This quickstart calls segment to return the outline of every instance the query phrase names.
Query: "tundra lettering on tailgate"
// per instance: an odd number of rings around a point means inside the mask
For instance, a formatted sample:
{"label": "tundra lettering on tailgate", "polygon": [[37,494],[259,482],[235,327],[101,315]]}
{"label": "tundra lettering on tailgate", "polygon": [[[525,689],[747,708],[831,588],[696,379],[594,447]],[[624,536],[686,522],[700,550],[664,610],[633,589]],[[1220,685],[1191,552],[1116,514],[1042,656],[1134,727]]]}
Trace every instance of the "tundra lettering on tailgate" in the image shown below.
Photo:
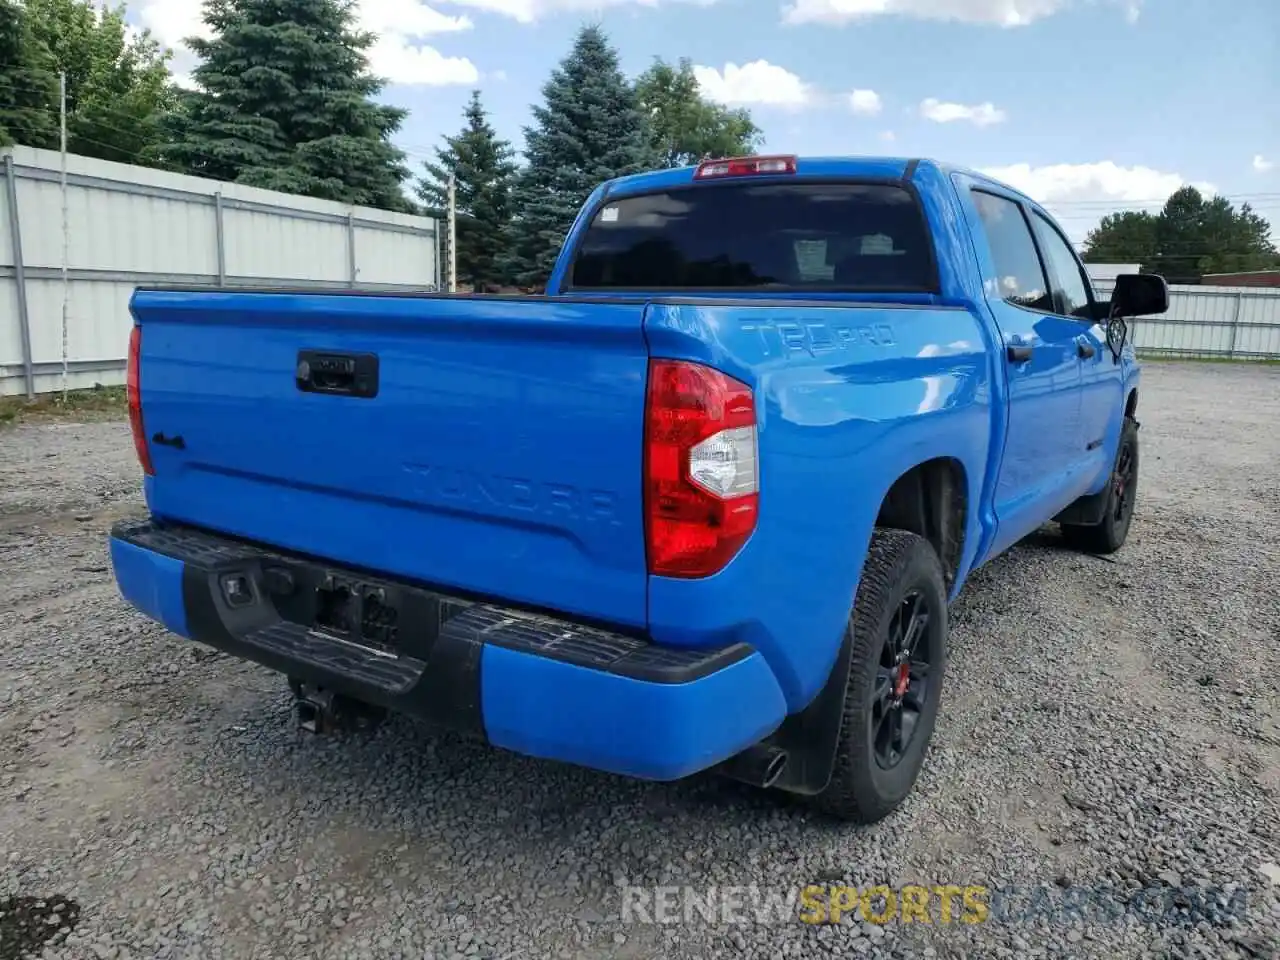
{"label": "tundra lettering on tailgate", "polygon": [[469,508],[475,512],[511,515],[541,515],[560,520],[613,525],[618,525],[616,495],[607,490],[583,490],[570,484],[482,474],[454,467],[407,462],[403,467],[412,479],[414,495],[431,504],[451,508]]}

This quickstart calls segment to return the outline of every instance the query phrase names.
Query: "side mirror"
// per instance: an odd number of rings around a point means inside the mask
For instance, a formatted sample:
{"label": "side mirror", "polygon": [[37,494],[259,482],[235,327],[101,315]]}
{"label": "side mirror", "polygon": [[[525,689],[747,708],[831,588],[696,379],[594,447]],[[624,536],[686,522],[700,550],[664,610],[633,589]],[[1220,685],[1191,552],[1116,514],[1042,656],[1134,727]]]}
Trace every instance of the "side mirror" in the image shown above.
{"label": "side mirror", "polygon": [[1112,315],[1123,317],[1138,317],[1166,313],[1169,307],[1169,297],[1168,286],[1163,276],[1156,274],[1123,274],[1116,277],[1115,284],[1110,301]]}

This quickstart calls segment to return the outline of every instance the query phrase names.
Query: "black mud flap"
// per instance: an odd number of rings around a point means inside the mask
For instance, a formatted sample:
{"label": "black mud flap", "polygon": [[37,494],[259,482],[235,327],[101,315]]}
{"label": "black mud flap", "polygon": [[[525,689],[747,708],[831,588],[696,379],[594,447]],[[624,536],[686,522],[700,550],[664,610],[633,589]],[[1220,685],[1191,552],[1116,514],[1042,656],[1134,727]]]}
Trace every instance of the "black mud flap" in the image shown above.
{"label": "black mud flap", "polygon": [[787,762],[771,787],[784,792],[804,796],[818,795],[827,787],[833,774],[847,693],[852,645],[850,634],[846,629],[834,664],[826,682],[812,702],[803,710],[788,717],[774,734],[763,742],[786,752]]}

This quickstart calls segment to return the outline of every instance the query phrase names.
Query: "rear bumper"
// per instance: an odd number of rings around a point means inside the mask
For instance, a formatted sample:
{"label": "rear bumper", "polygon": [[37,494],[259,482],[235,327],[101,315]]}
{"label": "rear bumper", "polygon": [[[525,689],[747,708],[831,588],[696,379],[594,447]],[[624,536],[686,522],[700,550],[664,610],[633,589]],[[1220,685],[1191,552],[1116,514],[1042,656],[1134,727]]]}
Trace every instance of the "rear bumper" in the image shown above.
{"label": "rear bumper", "polygon": [[[536,614],[461,599],[410,584],[275,551],[183,526],[136,520],[115,525],[109,546],[119,589],[128,602],[175,633],[340,693],[450,726],[516,752],[646,779],[673,780],[707,768],[761,740],[780,725],[787,710],[778,683],[760,655],[742,643],[712,651],[662,647],[641,639]],[[349,632],[313,630],[320,590],[331,596],[335,588],[378,600],[353,609],[375,611]]]}

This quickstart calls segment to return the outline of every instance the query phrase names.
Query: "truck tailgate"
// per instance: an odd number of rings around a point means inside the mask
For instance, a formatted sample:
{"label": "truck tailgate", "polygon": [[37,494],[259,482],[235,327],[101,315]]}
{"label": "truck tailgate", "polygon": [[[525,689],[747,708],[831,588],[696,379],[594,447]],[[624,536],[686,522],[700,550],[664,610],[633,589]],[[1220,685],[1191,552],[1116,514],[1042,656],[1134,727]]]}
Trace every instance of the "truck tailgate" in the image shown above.
{"label": "truck tailgate", "polygon": [[148,504],[155,515],[356,566],[467,592],[635,627],[646,623],[646,572],[642,502],[642,442],[647,359],[641,302],[516,299],[328,293],[173,291],[137,290],[130,306],[140,331],[141,410],[155,475],[147,480]]}

